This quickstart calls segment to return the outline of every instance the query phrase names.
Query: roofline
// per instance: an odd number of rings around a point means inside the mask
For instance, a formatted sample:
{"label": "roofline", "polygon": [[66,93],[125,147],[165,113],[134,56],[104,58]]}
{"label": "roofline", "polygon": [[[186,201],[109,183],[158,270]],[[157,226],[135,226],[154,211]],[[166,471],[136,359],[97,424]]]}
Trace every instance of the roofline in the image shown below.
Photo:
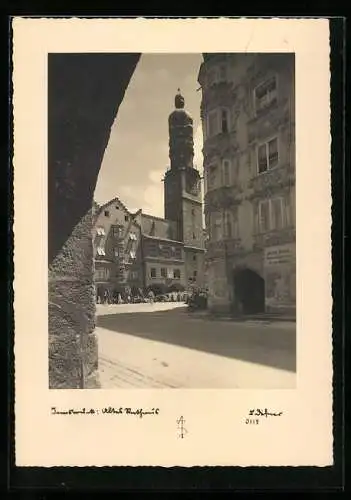
{"label": "roofline", "polygon": [[173,222],[173,223],[176,221],[171,221],[171,220],[156,216],[155,216],[145,213],[141,212],[143,213],[141,215],[145,217],[153,219],[158,220],[169,223],[169,222]]}
{"label": "roofline", "polygon": [[160,237],[148,235],[144,233],[142,233],[142,236],[145,238],[153,240],[157,240],[166,241],[172,243],[180,244],[183,246],[184,246],[184,242],[167,238]]}
{"label": "roofline", "polygon": [[129,211],[125,204],[121,201],[119,197],[115,197],[104,204],[105,205],[100,206],[99,210],[97,212],[97,216],[101,214],[103,210],[112,204],[112,203],[119,202],[123,208],[129,215],[133,215],[133,213]]}
{"label": "roofline", "polygon": [[187,249],[199,250],[205,252],[206,250],[205,248],[201,247],[194,246],[190,245],[184,245],[184,248]]}

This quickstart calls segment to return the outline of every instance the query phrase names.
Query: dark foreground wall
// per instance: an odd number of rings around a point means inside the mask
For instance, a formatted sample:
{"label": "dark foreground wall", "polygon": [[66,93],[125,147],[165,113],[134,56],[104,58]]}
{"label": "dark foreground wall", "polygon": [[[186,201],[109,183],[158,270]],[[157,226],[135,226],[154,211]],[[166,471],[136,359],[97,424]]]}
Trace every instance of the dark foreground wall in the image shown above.
{"label": "dark foreground wall", "polygon": [[108,142],[111,127],[139,58],[140,54],[50,54],[48,60],[48,242],[49,266],[49,388],[88,388],[98,386],[97,369],[98,365],[97,344],[94,333],[95,321],[95,306],[93,280],[93,255],[91,235],[92,201],[96,183],[104,152]]}

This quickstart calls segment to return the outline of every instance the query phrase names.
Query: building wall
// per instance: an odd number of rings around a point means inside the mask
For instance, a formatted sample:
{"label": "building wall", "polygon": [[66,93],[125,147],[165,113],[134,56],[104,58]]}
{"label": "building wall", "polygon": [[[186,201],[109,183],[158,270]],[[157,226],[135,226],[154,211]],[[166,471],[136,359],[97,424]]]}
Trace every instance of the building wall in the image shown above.
{"label": "building wall", "polygon": [[[185,267],[184,262],[162,261],[155,259],[152,260],[147,258],[145,260],[145,279],[146,287],[153,285],[162,283],[168,287],[174,284],[178,284],[183,286],[185,289],[186,283]],[[161,276],[161,269],[167,269],[167,277]],[[174,277],[173,273],[176,269],[179,273],[180,278]],[[151,270],[155,270],[156,274],[154,278],[152,274]]]}
{"label": "building wall", "polygon": [[[148,287],[148,286],[161,283],[169,286],[175,283],[185,286],[185,282],[184,247],[182,243],[165,239],[143,235],[142,243],[144,264],[145,286]],[[173,271],[177,269],[180,274],[179,278],[174,276]],[[161,269],[166,269],[166,276],[162,276]],[[152,276],[151,269],[155,271],[155,276]]]}
{"label": "building wall", "polygon": [[[208,277],[210,293],[209,304],[212,309],[230,309],[236,304],[234,272],[246,267],[251,269],[265,280],[265,309],[293,308],[295,304],[295,132],[294,55],[268,54],[264,55],[246,54],[212,56],[200,69],[199,80],[203,90],[201,110],[204,135],[205,213],[206,227],[209,236],[207,258]],[[265,160],[270,167],[265,170]],[[227,229],[230,218],[231,230]]]}
{"label": "building wall", "polygon": [[186,245],[188,245],[203,249],[204,247],[203,228],[202,205],[193,200],[189,197],[183,198],[182,205],[183,234],[183,240]]}
{"label": "building wall", "polygon": [[[127,286],[134,287],[142,287],[144,279],[143,272],[141,241],[141,234],[140,227],[133,215],[126,208],[120,200],[116,199],[101,207],[96,217],[93,229],[93,240],[95,271],[95,281],[97,289],[102,288],[107,288],[112,292],[115,290],[121,290]],[[119,237],[114,229],[120,226],[121,232]],[[132,234],[135,239],[130,239]],[[119,248],[118,255],[115,251]]]}
{"label": "building wall", "polygon": [[150,215],[141,213],[140,220],[141,225],[142,233],[146,235],[157,237],[165,239],[176,239],[176,226],[174,222],[170,220],[163,219]]}
{"label": "building wall", "polygon": [[185,267],[186,283],[188,287],[195,286],[203,289],[206,285],[205,276],[205,251],[189,247],[185,247]]}

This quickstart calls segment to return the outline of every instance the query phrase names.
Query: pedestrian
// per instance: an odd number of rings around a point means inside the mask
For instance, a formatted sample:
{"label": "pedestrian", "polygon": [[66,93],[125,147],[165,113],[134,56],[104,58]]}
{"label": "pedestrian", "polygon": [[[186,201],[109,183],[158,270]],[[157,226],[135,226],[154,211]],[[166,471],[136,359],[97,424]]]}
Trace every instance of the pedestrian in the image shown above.
{"label": "pedestrian", "polygon": [[153,304],[154,302],[154,293],[151,289],[148,294],[148,296],[150,304]]}

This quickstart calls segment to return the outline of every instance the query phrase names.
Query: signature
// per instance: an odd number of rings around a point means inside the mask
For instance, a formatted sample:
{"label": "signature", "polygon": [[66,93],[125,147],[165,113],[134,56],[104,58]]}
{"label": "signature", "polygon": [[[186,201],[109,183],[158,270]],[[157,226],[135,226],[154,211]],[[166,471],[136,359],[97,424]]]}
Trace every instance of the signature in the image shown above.
{"label": "signature", "polygon": [[249,415],[252,416],[266,417],[273,416],[273,417],[278,416],[280,416],[284,413],[282,412],[277,413],[275,412],[271,412],[267,410],[267,408],[263,409],[265,410],[259,409],[252,409],[249,411]]}
{"label": "signature", "polygon": [[159,415],[159,408],[153,408],[148,410],[140,408],[122,407],[115,407],[107,406],[109,407],[97,408],[85,408],[76,409],[72,408],[66,409],[59,409],[56,407],[51,407],[51,415],[97,415],[103,414],[126,415],[132,415],[137,416],[141,418],[147,415]]}

